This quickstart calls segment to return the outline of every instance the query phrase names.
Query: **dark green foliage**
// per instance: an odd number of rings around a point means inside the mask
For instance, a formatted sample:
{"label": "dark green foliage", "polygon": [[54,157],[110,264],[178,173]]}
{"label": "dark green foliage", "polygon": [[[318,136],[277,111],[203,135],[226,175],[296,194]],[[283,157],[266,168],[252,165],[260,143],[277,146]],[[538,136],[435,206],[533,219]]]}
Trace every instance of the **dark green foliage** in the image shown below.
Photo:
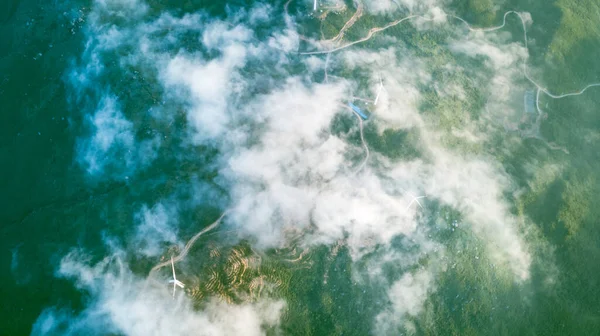
{"label": "dark green foliage", "polygon": [[377,130],[370,125],[364,128],[365,138],[371,150],[378,152],[394,160],[410,160],[419,156],[419,151],[418,147],[419,137],[417,130],[401,130],[385,129],[381,135],[377,134]]}

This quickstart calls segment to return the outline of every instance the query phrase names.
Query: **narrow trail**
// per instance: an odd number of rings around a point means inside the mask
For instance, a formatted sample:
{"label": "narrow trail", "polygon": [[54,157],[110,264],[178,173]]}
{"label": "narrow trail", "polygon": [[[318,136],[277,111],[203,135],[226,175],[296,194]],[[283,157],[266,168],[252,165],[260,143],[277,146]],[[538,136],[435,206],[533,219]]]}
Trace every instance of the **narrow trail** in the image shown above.
{"label": "narrow trail", "polygon": [[[553,99],[561,99],[567,97],[577,96],[581,95],[591,88],[596,87],[600,87],[600,83],[593,83],[589,84],[579,91],[560,94],[553,93],[533,79],[528,70],[527,61],[523,60],[523,73],[525,78],[537,88],[535,105],[538,115],[536,122],[537,129],[539,129],[539,123],[547,116],[540,107],[539,100],[542,92],[547,96]],[[371,28],[365,37],[356,41],[348,43],[342,46],[327,50],[308,52],[300,52],[301,55],[312,55],[327,54],[327,64],[332,53],[345,49],[352,46],[369,40],[377,33],[397,25],[407,20],[417,18],[421,18],[428,21],[433,20],[420,15],[411,15],[392,22],[382,27]],[[506,26],[506,22],[508,15],[513,14],[517,16],[521,22],[523,33],[523,39],[525,48],[529,53],[526,22],[522,15],[518,12],[514,11],[506,11],[503,16],[503,20],[501,25],[484,28],[475,28],[468,22],[462,18],[451,14],[446,14],[447,17],[451,17],[460,21],[472,32],[491,32],[502,29]],[[544,141],[552,150],[561,150],[567,154],[569,153],[567,149],[552,142],[549,142],[539,134],[535,133],[534,129],[524,132],[519,132],[522,137],[527,138],[535,138]],[[362,137],[362,119],[359,117],[361,124],[361,139]],[[368,159],[368,148],[365,144],[366,153]],[[357,172],[364,167],[365,160]],[[325,79],[329,78],[326,72]],[[376,101],[380,98],[378,94]]]}
{"label": "narrow trail", "polygon": [[[506,19],[509,14],[513,14],[519,17],[522,25],[524,42],[525,47],[528,51],[528,44],[527,29],[525,21],[520,13],[515,11],[507,11],[503,16],[503,22],[501,25],[487,28],[474,28],[465,20],[457,16],[451,15],[450,16],[464,23],[470,31],[477,32],[477,31],[484,32],[492,32],[504,28],[506,25]],[[588,85],[579,91],[563,94],[554,94],[545,88],[532,78],[528,71],[527,63],[524,61],[524,74],[527,79],[536,86],[538,90],[544,93],[551,98],[555,99],[559,99],[571,96],[577,96],[583,94],[587,90],[592,87],[600,86],[600,83],[593,83]],[[542,111],[539,108],[539,93],[536,97],[536,105],[538,112]]]}
{"label": "narrow trail", "polygon": [[[536,93],[535,107],[538,113],[535,123],[531,129],[517,132],[524,138],[534,138],[545,142],[547,146],[553,150],[560,150],[569,155],[569,151],[563,146],[558,145],[545,139],[540,133],[541,122],[548,116],[539,106],[540,94],[542,92],[549,97],[553,99],[561,99],[567,97],[581,95],[590,88],[600,86],[600,83],[593,83],[586,86],[582,89],[578,91],[564,94],[554,94],[534,80],[528,71],[527,61],[523,60],[523,73],[526,79],[532,83],[537,88]],[[457,16],[451,15],[454,18],[465,24],[470,31],[475,32],[489,32],[501,29],[506,26],[506,19],[509,14],[514,14],[520,19],[523,31],[524,46],[529,53],[528,44],[527,29],[525,21],[520,13],[513,11],[507,11],[503,16],[503,22],[501,25],[487,28],[474,28],[465,20]]]}
{"label": "narrow trail", "polygon": [[[217,220],[207,227],[202,230],[191,238],[185,246],[179,255],[173,258],[173,263],[176,263],[182,260],[188,253],[190,249],[194,244],[197,240],[201,236],[205,233],[215,228],[221,221],[224,217],[230,210],[226,210]],[[152,268],[150,272],[150,276],[154,272],[158,270],[163,267],[171,265],[171,259],[160,263]]]}
{"label": "narrow trail", "polygon": [[367,162],[370,156],[370,152],[367,144],[364,138],[363,125],[363,120],[358,113],[357,113],[349,107],[345,106],[347,108],[356,116],[359,122],[360,135],[362,144],[365,151],[365,157],[359,166],[354,172],[353,174],[357,174],[358,173],[363,169]]}
{"label": "narrow trail", "polygon": [[[346,31],[354,25],[363,14],[364,10],[363,2],[357,1],[357,10],[352,16],[344,25],[340,30],[336,36],[330,39],[325,39],[323,35],[322,28],[321,33],[322,39],[320,42],[324,44],[334,44],[340,42],[343,38]],[[319,18],[322,22],[321,23],[321,28],[323,21],[329,12],[333,10],[343,10],[346,6],[337,6],[326,8],[326,12],[322,14]],[[285,17],[289,19],[289,14],[288,7],[292,0],[288,0],[284,5],[284,9]],[[299,39],[309,42],[314,41],[308,37],[298,33]],[[315,7],[316,5],[316,0],[315,1]]]}
{"label": "narrow trail", "polygon": [[[420,15],[411,15],[392,22],[382,27],[378,27],[370,29],[367,35],[363,38],[358,40],[333,49],[308,52],[300,52],[301,55],[307,55],[330,54],[345,49],[349,47],[366,41],[372,38],[374,34],[380,32],[397,25],[407,20],[417,18],[421,18],[429,21],[433,20]],[[485,28],[475,28],[465,20],[457,16],[448,14],[446,15],[460,21],[466,26],[469,31],[476,32],[492,32],[504,28],[506,25],[506,19],[508,15],[513,14],[519,17],[522,25],[524,42],[525,47],[528,51],[528,43],[526,23],[521,14],[515,11],[507,11],[503,16],[503,22],[501,25]],[[592,87],[599,87],[600,83],[593,83],[588,85],[579,91],[562,94],[554,94],[534,80],[528,72],[527,64],[524,61],[524,76],[542,92],[554,99],[559,99],[571,96],[577,96],[582,94]],[[539,105],[537,101],[535,105]]]}
{"label": "narrow trail", "polygon": [[358,2],[358,6],[356,11],[353,15],[345,24],[340,30],[338,34],[334,37],[328,40],[323,41],[321,42],[328,43],[333,43],[341,41],[343,38],[346,30],[352,27],[356,22],[363,14],[363,6],[362,2]]}
{"label": "narrow trail", "polygon": [[412,19],[421,16],[417,15],[412,15],[407,17],[406,17],[393,22],[383,27],[379,27],[370,29],[368,33],[365,37],[361,39],[344,45],[333,49],[323,51],[303,52],[298,53],[301,55],[310,55],[327,54],[335,52],[347,48],[356,44],[364,42],[370,39],[376,33],[385,30],[394,26],[406,20]]}

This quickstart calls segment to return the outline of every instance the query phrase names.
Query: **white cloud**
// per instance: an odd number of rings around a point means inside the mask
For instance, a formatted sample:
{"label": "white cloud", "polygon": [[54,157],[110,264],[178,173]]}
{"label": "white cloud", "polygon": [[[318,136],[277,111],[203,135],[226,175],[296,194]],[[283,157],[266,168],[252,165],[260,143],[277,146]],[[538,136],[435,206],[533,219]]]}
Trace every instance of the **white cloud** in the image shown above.
{"label": "white cloud", "polygon": [[[497,261],[507,262],[520,280],[528,278],[531,258],[516,229],[517,221],[508,209],[508,204],[504,199],[503,192],[511,190],[509,178],[500,167],[493,164],[494,160],[487,160],[475,157],[469,158],[458,156],[443,147],[439,141],[440,136],[437,131],[422,118],[418,110],[422,98],[418,87],[424,85],[432,85],[431,78],[424,69],[426,64],[418,60],[415,61],[409,51],[401,51],[407,58],[397,58],[397,50],[389,49],[378,53],[363,51],[347,51],[343,57],[351,68],[361,66],[370,69],[375,73],[382,73],[385,89],[382,93],[375,111],[380,129],[397,128],[406,129],[417,128],[420,132],[422,146],[433,160],[427,162],[423,161],[392,163],[385,164],[388,174],[396,181],[406,181],[405,184],[423,192],[431,199],[437,199],[462,211],[471,219],[475,232],[490,242],[490,252],[495,255]],[[510,80],[509,76],[518,71],[517,64],[525,55],[522,48],[512,43],[509,48],[502,49],[487,42],[479,42],[485,44],[484,48],[470,47],[469,53],[485,54],[493,60],[490,66],[496,80]],[[452,131],[472,141],[480,141],[486,136],[477,133],[466,124],[465,129]],[[450,88],[442,87],[440,93],[443,97]],[[449,68],[448,71],[461,71]]]}
{"label": "white cloud", "polygon": [[428,14],[432,21],[433,22],[437,24],[446,22],[447,20],[447,15],[443,9],[439,7],[431,7]]}
{"label": "white cloud", "polygon": [[317,198],[313,218],[320,231],[321,238],[315,241],[329,244],[338,239],[343,238],[345,233],[349,235],[349,246],[356,259],[362,255],[361,251],[369,252],[368,247],[374,243],[388,244],[393,237],[402,234],[412,237],[418,225],[414,219],[414,212],[405,210],[410,200],[408,198],[386,192],[383,182],[376,176],[366,172],[358,179],[340,178],[333,181],[331,187],[322,191]]}
{"label": "white cloud", "polygon": [[148,165],[156,156],[156,148],[160,143],[160,138],[155,138],[141,141],[136,144],[133,123],[124,116],[115,97],[111,96],[104,96],[95,114],[89,117],[88,121],[91,127],[91,138],[80,140],[78,159],[91,176],[100,176],[105,173],[105,168],[110,167],[114,171],[106,174],[120,178],[126,177],[137,169]]}
{"label": "white cloud", "polygon": [[23,265],[22,262],[24,258],[22,255],[23,253],[23,243],[10,249],[11,256],[10,269],[13,279],[17,285],[25,285],[29,283],[32,279],[32,275],[27,265]]}
{"label": "white cloud", "polygon": [[175,245],[180,245],[177,236],[176,224],[177,220],[177,213],[175,209],[167,207],[162,204],[158,204],[151,208],[144,204],[135,217],[141,223],[137,226],[134,241],[137,251],[147,256],[159,256],[164,250],[164,244]]}
{"label": "white cloud", "polygon": [[[209,50],[225,50],[226,54],[228,48],[247,41],[253,33],[250,30],[240,25],[232,27],[225,22],[221,22],[217,21],[207,25],[202,35],[202,45]],[[242,46],[238,46],[238,51]],[[227,58],[227,54],[225,58]]]}
{"label": "white cloud", "polygon": [[265,23],[269,21],[270,17],[275,14],[273,9],[271,5],[266,5],[256,4],[251,10],[249,14],[249,25],[255,25],[258,23]]}
{"label": "white cloud", "polygon": [[231,305],[211,299],[202,310],[194,310],[189,297],[179,294],[172,300],[170,289],[166,280],[158,282],[154,279],[143,279],[131,273],[119,255],[107,258],[93,266],[89,266],[89,258],[74,251],[62,260],[58,275],[75,279],[80,288],[89,292],[93,299],[81,314],[73,316],[65,312],[51,308],[42,313],[34,325],[32,335],[71,335],[116,333],[134,336],[161,335],[182,335],[231,336],[243,334],[253,336],[265,335],[267,328],[274,328],[278,325],[285,303],[279,300],[262,299],[257,302],[238,305]]}
{"label": "white cloud", "polygon": [[282,231],[287,226],[306,226],[309,221],[309,213],[318,189],[311,186],[312,183],[323,184],[325,180],[332,178],[342,165],[345,144],[339,139],[327,134],[327,129],[337,110],[338,102],[344,87],[321,85],[308,90],[298,79],[290,79],[284,88],[264,97],[252,108],[256,118],[263,121],[263,133],[258,144],[247,148],[232,146],[235,150],[221,173],[230,181],[237,181],[231,187],[235,211],[231,214],[236,222],[245,223],[241,230],[253,234],[265,247],[280,244]]}
{"label": "white cloud", "polygon": [[[528,279],[531,258],[505,194],[514,191],[510,177],[491,156],[459,154],[441,144],[441,132],[420,114],[424,85],[436,89],[426,61],[400,45],[368,52],[357,48],[331,55],[331,62],[350,71],[357,70],[358,78],[335,79],[326,84],[311,82],[310,76],[324,68],[324,60],[313,56],[298,59],[299,38],[291,24],[259,41],[250,27],[242,23],[234,25],[199,15],[186,15],[178,18],[165,14],[154,20],[124,29],[110,28],[96,32],[98,50],[111,50],[124,43],[138,51],[122,62],[129,64],[152,64],[167,97],[185,108],[189,133],[171,136],[193,139],[191,146],[205,145],[218,149],[216,182],[229,193],[228,223],[257,247],[267,248],[287,245],[290,233],[304,233],[302,245],[309,247],[343,241],[355,261],[367,258],[369,277],[383,278],[382,265],[397,264],[403,267],[394,280],[377,282],[386,287],[391,305],[383,310],[376,321],[384,328],[404,323],[404,316],[418,316],[428,295],[435,290],[435,268],[413,270],[423,254],[433,255],[435,264],[443,251],[438,242],[424,235],[426,222],[437,215],[429,212],[427,202],[438,202],[462,212],[469,227],[487,243],[489,255],[512,271],[519,282]],[[185,296],[173,302],[162,284],[135,276],[123,265],[117,272],[106,263],[93,267],[69,257],[62,262],[61,274],[75,278],[81,286],[92,293],[95,301],[69,325],[73,334],[94,326],[93,320],[105,321],[118,332],[130,335],[205,333],[210,334],[262,334],[262,324],[277,325],[283,304],[280,300],[230,306],[210,300],[203,311],[194,311]],[[159,142],[146,142],[146,150],[135,138],[136,125],[125,117],[115,97],[106,96],[90,119],[93,134],[82,143],[82,160],[91,174],[99,174],[111,163],[107,159],[117,157],[128,172],[153,160]],[[353,174],[357,156],[365,155],[360,144],[352,143],[348,135],[330,130],[340,113],[352,121],[350,134],[358,130],[358,122],[343,104],[355,90],[375,98],[381,76],[384,86],[377,106],[368,106],[373,117],[366,123],[375,123],[380,132],[386,129],[416,130],[424,157],[412,160],[392,160],[376,152],[362,171]],[[493,43],[477,32],[468,38],[450,42],[450,50],[471,57],[482,57],[495,103],[507,105],[511,94],[501,91],[512,86],[521,61],[527,57],[525,48],[494,35],[503,45]],[[159,254],[162,243],[178,244],[174,223],[175,211],[162,204],[142,208],[136,217],[140,223],[134,242],[142,247],[141,253],[151,256]],[[411,11],[428,12],[439,23],[445,17],[438,1],[380,1],[366,5],[375,14],[390,11],[394,6]],[[101,51],[91,52],[79,78],[84,83],[104,70]],[[181,51],[179,32],[198,31],[199,52]],[[62,328],[60,312],[49,312],[39,318],[38,331]],[[452,131],[476,142],[486,138],[466,120],[463,128]],[[415,243],[415,252],[393,251],[391,241],[398,236]],[[468,99],[459,84],[438,89],[439,96],[455,95],[460,99]],[[271,10],[260,7],[251,10],[250,21],[265,23]],[[423,210],[415,204],[408,209],[412,195],[426,195]],[[161,40],[151,36],[166,26],[171,30]],[[386,250],[381,256],[367,256],[378,248]],[[305,66],[312,73],[306,74],[293,70]],[[129,1],[120,10],[132,10]],[[101,6],[114,6],[108,0]]]}
{"label": "white cloud", "polygon": [[246,61],[247,50],[245,44],[250,34],[248,30],[240,26],[228,30],[225,23],[218,22],[207,26],[202,37],[203,45],[210,50],[217,50],[223,53],[221,57],[210,60],[199,59],[193,55],[181,54],[170,60],[162,76],[168,89],[179,88],[184,88],[185,92],[181,97],[190,97],[193,107],[188,113],[188,119],[195,129],[195,142],[214,139],[225,132],[230,119],[227,109],[227,102],[231,95],[236,93],[236,79],[234,75],[235,69],[243,66]]}
{"label": "white cloud", "polygon": [[520,281],[529,279],[529,269],[531,262],[531,256],[524,241],[517,231],[518,223],[517,219],[511,214],[503,193],[511,190],[509,177],[500,168],[485,161],[476,159],[464,160],[438,150],[434,154],[435,164],[431,169],[425,182],[424,189],[427,194],[437,198],[444,203],[450,205],[464,213],[476,234],[488,241],[488,251],[495,261],[506,263]]}
{"label": "white cloud", "polygon": [[285,29],[283,34],[279,33],[274,33],[272,37],[269,38],[268,45],[273,48],[286,52],[293,52],[298,50],[299,44],[299,37],[298,33],[288,27],[287,29]]}
{"label": "white cloud", "polygon": [[396,0],[397,1],[391,0],[377,0],[373,1],[369,1],[365,3],[367,10],[372,13],[376,14],[380,14],[394,11],[398,11],[401,7],[400,3]]}
{"label": "white cloud", "polygon": [[373,0],[365,3],[366,7],[368,11],[374,14],[379,14],[392,13],[398,11],[408,11],[412,13],[425,13],[428,9],[435,8],[445,2],[444,0]]}
{"label": "white cloud", "polygon": [[342,56],[346,67],[352,69],[357,68],[368,68],[372,73],[371,86],[371,99],[375,97],[379,88],[380,80],[383,86],[377,106],[371,107],[378,117],[373,120],[382,132],[385,128],[406,129],[420,126],[422,122],[418,113],[418,107],[421,97],[418,86],[432,83],[430,74],[424,70],[424,64],[417,57],[398,57],[399,54],[411,55],[409,50],[391,47],[377,52],[361,50],[345,52]]}
{"label": "white cloud", "polygon": [[[409,51],[390,49],[378,52],[346,51],[341,56],[347,69],[360,69],[382,74],[386,89],[375,111],[376,122],[380,128],[417,128],[421,134],[422,146],[431,159],[408,162],[391,162],[377,153],[372,160],[380,167],[368,165],[359,175],[350,175],[352,164],[344,154],[353,149],[344,139],[331,134],[329,127],[337,113],[350,113],[339,104],[348,97],[349,81],[340,80],[327,84],[305,84],[298,76],[288,80],[279,88],[257,97],[236,111],[251,123],[256,131],[245,136],[229,137],[245,129],[246,125],[230,124],[227,131],[215,125],[215,137],[220,139],[224,165],[220,172],[230,190],[233,209],[229,217],[242,235],[251,237],[259,247],[274,247],[286,244],[286,237],[290,232],[308,231],[304,245],[329,244],[344,239],[356,261],[381,244],[388,244],[396,236],[420,237],[417,218],[419,207],[406,208],[411,200],[410,194],[427,196],[429,200],[442,202],[464,213],[474,232],[487,241],[490,255],[513,271],[517,280],[528,279],[531,258],[516,228],[516,221],[502,195],[510,188],[509,180],[502,169],[483,158],[458,156],[441,145],[439,135],[420,115],[418,108],[421,98],[419,86],[432,83],[422,61],[411,59]],[[413,278],[401,278],[400,284],[409,281],[416,292],[415,303],[408,303],[404,309],[398,302],[393,310],[415,315],[432,285],[432,275],[419,274]],[[490,68],[499,73],[520,57],[497,52],[501,50],[484,47],[481,52],[491,59]],[[231,120],[231,98],[225,107],[202,123],[210,129],[215,120]],[[265,46],[256,45],[252,56],[259,60],[277,58],[278,53],[289,49],[271,49],[275,55],[266,56]],[[220,78],[237,73],[237,68],[232,68]],[[318,66],[312,58],[307,58],[308,67]],[[280,68],[273,68],[275,74],[286,75]],[[378,82],[373,74],[371,92]],[[192,92],[196,92],[192,82],[187,84]],[[520,51],[517,45],[506,52]],[[422,239],[423,246],[431,246],[426,239]],[[180,78],[191,71],[181,71]],[[477,139],[478,134],[470,134],[470,138]],[[422,247],[421,251],[432,251]]]}
{"label": "white cloud", "polygon": [[92,14],[108,15],[112,15],[127,19],[135,19],[147,13],[148,7],[143,1],[137,0],[96,0],[94,3],[94,10]]}
{"label": "white cloud", "polygon": [[[483,59],[483,64],[489,71],[481,73],[492,74],[484,77],[479,73],[475,79],[489,94],[486,104],[486,113],[485,117],[495,121],[498,126],[503,125],[506,121],[513,122],[518,122],[523,115],[523,97],[525,89],[531,89],[531,85],[525,82],[523,72],[525,63],[528,59],[528,52],[522,41],[516,42],[509,42],[514,38],[509,34],[501,31],[484,33],[479,31],[470,33],[464,39],[451,42],[448,47],[452,52],[464,54],[470,57]],[[516,39],[521,39],[521,35],[517,35]]]}
{"label": "white cloud", "polygon": [[103,172],[104,167],[108,161],[112,161],[112,157],[108,155],[110,150],[120,152],[120,155],[129,156],[129,151],[133,148],[134,144],[133,124],[124,117],[114,97],[105,97],[94,115],[89,120],[92,126],[92,136],[83,147],[82,160],[87,167],[87,171],[91,174],[97,174]]}
{"label": "white cloud", "polygon": [[429,294],[433,289],[434,280],[431,273],[425,270],[421,269],[411,273],[405,273],[400,279],[393,283],[388,293],[388,297],[390,302],[390,307],[377,316],[374,326],[377,333],[381,335],[395,334],[396,327],[399,322],[406,330],[415,332],[410,323],[403,321],[403,318],[408,315],[414,317],[418,315],[423,310],[423,306]]}
{"label": "white cloud", "polygon": [[[522,45],[515,43],[499,46],[483,39],[483,36],[479,36],[479,38],[467,40],[456,41],[449,45],[450,50],[463,53],[472,57],[477,56],[485,56],[489,61],[488,65],[496,71],[501,71],[513,66],[518,62],[521,62],[528,57],[527,51]],[[484,33],[476,33],[478,35]]]}
{"label": "white cloud", "polygon": [[192,110],[188,112],[188,118],[190,122],[196,129],[195,137],[198,142],[216,137],[225,132],[229,118],[225,112],[228,92],[231,69],[227,63],[217,61],[211,62],[205,64],[190,60],[184,56],[180,56],[170,61],[166,76],[166,84],[173,85],[185,84],[189,89],[192,95],[195,106]]}

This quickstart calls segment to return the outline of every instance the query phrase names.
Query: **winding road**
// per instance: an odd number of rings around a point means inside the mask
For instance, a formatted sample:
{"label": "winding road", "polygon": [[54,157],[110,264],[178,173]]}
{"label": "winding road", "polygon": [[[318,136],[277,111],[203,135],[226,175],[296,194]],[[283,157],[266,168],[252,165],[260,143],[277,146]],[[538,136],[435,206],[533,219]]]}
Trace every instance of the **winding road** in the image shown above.
{"label": "winding road", "polygon": [[[230,210],[226,210],[217,220],[207,227],[202,230],[191,238],[187,243],[184,248],[179,255],[172,258],[174,264],[182,260],[188,253],[190,249],[200,236],[216,227]],[[163,267],[167,266],[171,264],[171,258],[169,260],[162,262],[155,266],[151,269],[150,274],[158,270]]]}

